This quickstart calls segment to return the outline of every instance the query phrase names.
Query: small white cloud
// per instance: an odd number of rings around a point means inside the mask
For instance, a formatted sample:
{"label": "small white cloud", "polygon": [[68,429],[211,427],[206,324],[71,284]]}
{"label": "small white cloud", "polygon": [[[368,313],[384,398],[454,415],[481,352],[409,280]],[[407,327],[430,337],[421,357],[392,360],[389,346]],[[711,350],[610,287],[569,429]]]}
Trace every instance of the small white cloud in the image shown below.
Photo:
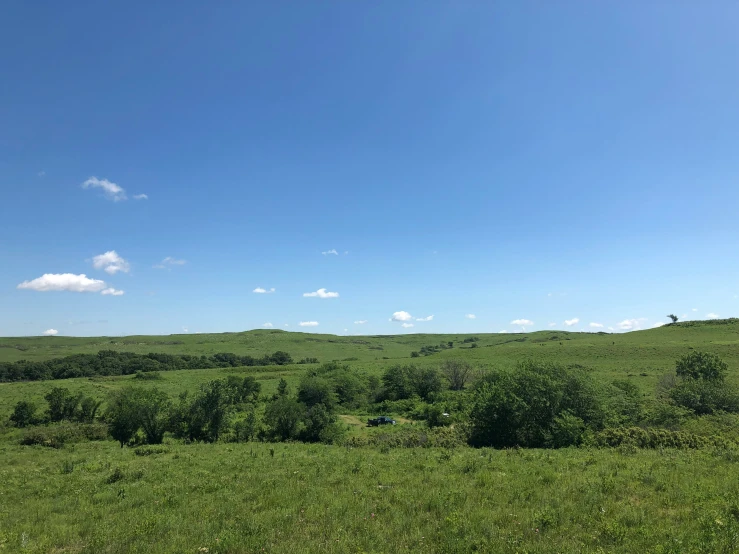
{"label": "small white cloud", "polygon": [[186,260],[179,260],[168,256],[163,259],[159,264],[153,266],[154,268],[159,269],[170,269],[175,266],[181,266],[187,264]]}
{"label": "small white cloud", "polygon": [[69,273],[63,274],[46,274],[30,281],[25,281],[17,285],[17,289],[33,290],[42,292],[55,291],[86,292],[98,292],[106,288],[106,283],[101,280],[87,278],[85,274],[78,275]]}
{"label": "small white cloud", "polygon": [[101,295],[105,295],[120,296],[124,295],[124,291],[115,289],[115,288],[110,287],[101,291]]}
{"label": "small white cloud", "polygon": [[467,314],[466,313],[465,318],[470,319],[476,319],[476,315],[474,314]]}
{"label": "small white cloud", "polygon": [[300,323],[299,321],[299,326],[304,327],[314,327],[319,325],[319,323],[315,321],[301,321]]}
{"label": "small white cloud", "polygon": [[550,322],[548,325],[548,327],[552,328],[556,328],[557,325],[556,322]]}
{"label": "small white cloud", "polygon": [[706,316],[706,318],[711,319],[719,319],[719,315],[715,313],[708,313]]}
{"label": "small white cloud", "polygon": [[416,318],[416,321],[423,322],[433,321],[434,315],[431,315],[423,318]]}
{"label": "small white cloud", "polygon": [[691,312],[692,310],[692,312],[696,312],[699,310],[696,308],[692,308]]}
{"label": "small white cloud", "polygon": [[512,325],[527,326],[531,326],[534,324],[533,321],[526,319],[517,319],[510,322]]}
{"label": "small white cloud", "polygon": [[130,271],[130,264],[113,250],[93,257],[93,266],[95,269],[102,270],[112,275],[118,272],[122,272],[126,273]]}
{"label": "small white cloud", "polygon": [[187,327],[182,327],[182,330],[184,333],[188,333],[189,331]]}
{"label": "small white cloud", "polygon": [[564,322],[565,326],[569,326],[568,327],[576,325],[580,321],[579,318],[572,318],[574,319],[566,320]]}
{"label": "small white cloud", "polygon": [[359,325],[368,323],[367,322],[367,320],[358,320],[353,322],[355,323],[353,324],[359,324]]}
{"label": "small white cloud", "polygon": [[323,255],[337,255],[338,257],[338,253],[336,249],[332,249],[327,251],[322,252]]}
{"label": "small white cloud", "polygon": [[349,251],[344,251],[344,255],[348,255],[349,253]]}
{"label": "small white cloud", "polygon": [[133,195],[133,198],[136,200],[148,200],[148,196],[149,195],[141,193],[143,194],[139,194]]}
{"label": "small white cloud", "polygon": [[603,324],[594,322],[592,322],[588,325],[592,328],[603,328],[604,326]]}
{"label": "small white cloud", "polygon": [[289,324],[286,323],[285,322],[284,327],[288,328],[286,327],[289,327]]}
{"label": "small white cloud", "polygon": [[44,331],[43,334],[45,336],[54,336],[58,334],[58,330],[52,328]]}
{"label": "small white cloud", "polygon": [[348,331],[349,330],[345,328],[344,331],[344,333],[347,333]]}
{"label": "small white cloud", "polygon": [[404,311],[398,311],[393,313],[391,319],[390,317],[390,321],[394,321],[399,322],[409,321],[413,319],[412,316],[408,312]]}
{"label": "small white cloud", "polygon": [[266,322],[262,324],[262,327],[268,328],[272,328],[273,326],[273,324],[269,322]]}
{"label": "small white cloud", "polygon": [[658,322],[653,325],[652,324],[652,328],[657,328],[662,326],[666,324],[663,322]]}
{"label": "small white cloud", "polygon": [[613,331],[615,330],[614,327],[610,327],[609,325],[608,329],[609,331]]}
{"label": "small white cloud", "polygon": [[401,326],[404,328],[410,328],[414,327],[414,324],[410,323],[403,323]]}
{"label": "small white cloud", "polygon": [[506,334],[509,332],[506,330],[501,330],[497,333]]}
{"label": "small white cloud", "polygon": [[308,297],[329,298],[339,298],[339,292],[328,292],[325,288],[321,288],[314,292],[304,293],[302,297]]}
{"label": "small white cloud", "polygon": [[253,293],[263,294],[267,294],[274,293],[276,289],[275,288],[265,289],[261,287],[258,287],[253,290]]}
{"label": "small white cloud", "polygon": [[126,200],[127,197],[124,189],[118,185],[105,179],[99,179],[93,176],[82,183],[82,187],[86,189],[89,188],[101,188],[107,198],[115,202]]}
{"label": "small white cloud", "polygon": [[633,319],[628,319],[624,320],[617,325],[618,328],[622,330],[635,330],[641,327],[642,323],[646,321],[646,318],[635,318]]}

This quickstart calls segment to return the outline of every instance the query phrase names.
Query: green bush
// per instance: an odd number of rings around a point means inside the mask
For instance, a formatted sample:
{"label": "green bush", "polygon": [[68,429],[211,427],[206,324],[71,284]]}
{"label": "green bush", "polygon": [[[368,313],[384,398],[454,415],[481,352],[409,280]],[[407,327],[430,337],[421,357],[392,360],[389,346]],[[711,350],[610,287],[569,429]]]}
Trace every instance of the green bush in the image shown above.
{"label": "green bush", "polygon": [[108,436],[108,430],[106,425],[98,423],[89,424],[75,423],[63,423],[61,424],[54,424],[29,428],[24,433],[20,442],[21,445],[37,445],[55,448],[61,448],[64,444],[88,441],[97,441],[106,440]]}
{"label": "green bush", "polygon": [[406,427],[395,431],[380,432],[346,438],[343,444],[349,447],[356,447],[375,446],[385,448],[410,448],[423,447],[452,448],[464,446],[466,442],[466,437],[460,429],[445,427],[431,429],[423,428],[410,428]]}
{"label": "green bush", "polygon": [[36,413],[36,406],[32,402],[24,401],[19,401],[16,405],[9,419],[18,427],[23,428],[32,425],[36,422],[35,411]]}
{"label": "green bush", "polygon": [[690,433],[660,429],[632,427],[630,428],[608,428],[589,436],[586,441],[586,446],[601,447],[617,447],[623,445],[631,445],[641,448],[671,448],[684,449],[727,448],[736,447],[735,443],[723,437],[715,435],[709,436],[703,436]]}

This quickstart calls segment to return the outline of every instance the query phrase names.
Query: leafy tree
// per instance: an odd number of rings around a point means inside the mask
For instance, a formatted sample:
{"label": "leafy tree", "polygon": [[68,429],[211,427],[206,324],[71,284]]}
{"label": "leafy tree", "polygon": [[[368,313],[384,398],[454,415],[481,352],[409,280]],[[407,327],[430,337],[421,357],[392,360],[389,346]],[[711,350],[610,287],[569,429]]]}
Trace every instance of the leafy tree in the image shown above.
{"label": "leafy tree", "polygon": [[248,411],[244,420],[236,424],[235,429],[236,437],[238,441],[249,442],[257,435],[259,424],[255,410],[253,408]]}
{"label": "leafy tree", "polygon": [[325,431],[336,422],[336,418],[324,404],[318,403],[307,409],[304,418],[304,428],[300,435],[303,440],[307,442],[318,442],[322,441]]}
{"label": "leafy tree", "polygon": [[273,364],[280,365],[284,365],[293,363],[292,357],[287,352],[281,351],[277,351],[271,355],[270,360]]}
{"label": "leafy tree", "polygon": [[121,447],[131,442],[140,427],[139,408],[136,396],[136,390],[130,387],[126,387],[112,393],[108,402],[108,406],[105,418],[106,418],[111,436],[120,443]]}
{"label": "leafy tree", "polygon": [[285,396],[289,394],[289,387],[287,381],[283,378],[281,378],[278,384],[277,389],[277,396]]}
{"label": "leafy tree", "polygon": [[73,419],[82,396],[81,394],[73,395],[67,388],[61,387],[55,387],[43,397],[48,401],[48,414],[50,422],[58,422],[66,419],[69,420]]}
{"label": "leafy tree", "polygon": [[137,416],[147,444],[161,444],[163,440],[168,423],[169,410],[171,405],[170,399],[166,393],[156,388],[138,390],[134,401],[137,405]]}
{"label": "leafy tree", "polygon": [[447,359],[442,365],[441,371],[447,379],[449,383],[449,389],[457,391],[463,390],[470,378],[472,373],[472,366],[466,361],[459,359]]}
{"label": "leafy tree", "polygon": [[670,314],[665,317],[668,317],[671,321],[673,323],[677,323],[679,318],[677,316],[673,314]]}
{"label": "leafy tree", "polygon": [[229,407],[233,403],[227,383],[223,380],[214,380],[202,385],[192,404],[191,408],[195,415],[195,420],[202,424],[202,439],[208,442],[217,442],[221,434],[228,426]]}
{"label": "leafy tree", "polygon": [[727,364],[718,356],[713,354],[693,351],[678,360],[676,364],[676,373],[678,377],[685,379],[699,379],[709,381],[723,382],[728,369]]}
{"label": "leafy tree", "polygon": [[674,387],[670,392],[670,397],[676,405],[691,410],[698,415],[712,414],[720,411],[729,412],[739,412],[739,396],[735,388],[721,381],[715,380],[685,379]]}
{"label": "leafy tree", "polygon": [[85,423],[91,423],[93,422],[102,403],[101,401],[98,401],[91,397],[84,397],[80,403],[80,408],[77,417],[78,421]]}
{"label": "leafy tree", "polygon": [[315,376],[307,376],[301,380],[298,390],[297,396],[299,401],[306,405],[307,409],[319,404],[323,405],[329,412],[333,410],[337,403],[337,399],[332,384],[327,380],[321,377]]}
{"label": "leafy tree", "polygon": [[603,427],[607,415],[603,392],[589,376],[583,372],[550,364],[542,364],[531,361],[520,364],[514,372],[491,372],[482,379],[477,389],[470,416],[471,424],[470,443],[475,446],[513,447],[542,447],[562,445],[563,441],[575,444],[580,440],[572,437],[573,430],[588,427],[599,429]]}
{"label": "leafy tree", "polygon": [[16,405],[9,419],[18,427],[26,427],[35,423],[36,419],[35,417],[36,407],[32,402],[24,401],[19,401]]}
{"label": "leafy tree", "polygon": [[441,391],[443,387],[442,379],[438,370],[429,366],[428,368],[416,368],[411,374],[412,383],[415,393],[423,399],[428,400],[431,395]]}
{"label": "leafy tree", "polygon": [[268,428],[268,434],[274,439],[282,441],[294,439],[298,436],[299,426],[305,407],[295,399],[287,396],[280,396],[267,405],[264,416],[264,421]]}

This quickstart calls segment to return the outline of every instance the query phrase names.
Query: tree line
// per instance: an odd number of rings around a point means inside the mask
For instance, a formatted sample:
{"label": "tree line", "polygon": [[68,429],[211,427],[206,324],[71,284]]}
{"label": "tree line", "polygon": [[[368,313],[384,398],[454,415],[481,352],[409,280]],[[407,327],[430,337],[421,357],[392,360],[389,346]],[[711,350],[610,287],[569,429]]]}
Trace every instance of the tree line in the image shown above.
{"label": "tree line", "polygon": [[[103,350],[95,354],[78,354],[42,361],[32,361],[22,360],[15,362],[0,362],[0,382],[51,380],[82,377],[128,375],[130,374],[163,371],[251,366],[284,365],[293,363],[293,359],[287,352],[279,351],[257,358],[248,355],[242,356],[231,353],[218,353],[210,356],[180,355],[157,353],[141,354]],[[305,359],[297,363],[306,363]]]}

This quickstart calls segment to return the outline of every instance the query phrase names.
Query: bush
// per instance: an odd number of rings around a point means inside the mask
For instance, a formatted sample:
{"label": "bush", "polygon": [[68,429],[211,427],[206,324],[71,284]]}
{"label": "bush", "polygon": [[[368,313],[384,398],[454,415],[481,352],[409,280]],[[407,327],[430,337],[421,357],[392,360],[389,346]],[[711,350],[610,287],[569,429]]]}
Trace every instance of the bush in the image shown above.
{"label": "bush", "polygon": [[728,369],[727,364],[721,360],[719,356],[712,354],[697,351],[693,351],[679,359],[676,364],[676,373],[678,377],[685,379],[702,380],[706,381],[723,382]]}
{"label": "bush", "polygon": [[739,395],[735,388],[721,381],[696,379],[685,379],[670,391],[670,397],[677,405],[691,410],[698,415],[711,414],[722,411],[727,412],[739,412]]}
{"label": "bush", "polygon": [[425,447],[452,448],[465,446],[466,437],[460,429],[446,427],[430,429],[405,427],[396,431],[371,433],[371,434],[350,437],[343,442],[344,446],[354,447],[378,446],[384,448],[408,448]]}
{"label": "bush", "polygon": [[98,423],[94,424],[64,423],[45,426],[33,427],[24,432],[20,442],[21,445],[37,445],[55,448],[61,448],[64,444],[88,441],[93,441],[106,440],[108,435],[108,430],[106,425]]}
{"label": "bush", "polygon": [[588,437],[585,445],[596,447],[617,447],[623,445],[630,445],[642,448],[674,448],[683,449],[730,448],[737,445],[721,436],[704,436],[683,432],[660,429],[631,427],[633,428],[609,428],[596,433]]}

